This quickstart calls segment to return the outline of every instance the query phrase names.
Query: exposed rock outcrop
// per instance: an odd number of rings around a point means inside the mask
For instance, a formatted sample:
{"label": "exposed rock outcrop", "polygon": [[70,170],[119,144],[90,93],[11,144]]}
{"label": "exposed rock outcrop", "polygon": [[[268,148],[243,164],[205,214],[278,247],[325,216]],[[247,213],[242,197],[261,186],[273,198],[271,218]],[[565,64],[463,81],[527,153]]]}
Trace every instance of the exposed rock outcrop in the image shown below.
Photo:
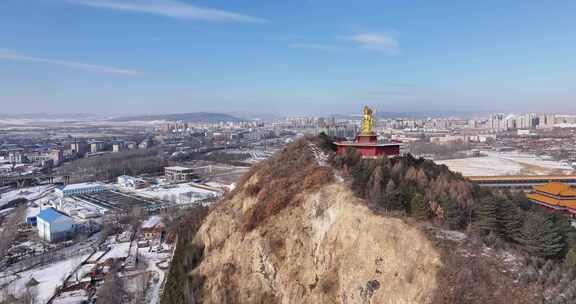
{"label": "exposed rock outcrop", "polygon": [[[194,241],[198,246],[204,248],[203,258],[190,275],[204,279],[194,298],[203,303],[390,303],[431,303],[437,284],[437,274],[441,266],[441,257],[433,245],[419,229],[399,219],[377,215],[356,198],[344,183],[331,181],[325,178],[317,178],[318,183],[310,186],[311,180],[291,183],[291,187],[302,187],[302,191],[293,194],[270,212],[263,211],[262,204],[272,204],[267,198],[271,197],[266,187],[274,178],[291,177],[302,169],[287,163],[283,163],[287,171],[256,168],[251,174],[228,199],[212,211],[198,232]],[[302,144],[287,153],[297,153],[299,162],[312,167],[308,177],[325,167],[314,161],[314,156],[307,145]],[[279,156],[269,162],[289,162],[290,158]],[[251,218],[257,218],[256,224],[247,225]],[[280,188],[273,191],[294,191],[289,189]],[[265,216],[255,215],[255,212],[264,212]]]}

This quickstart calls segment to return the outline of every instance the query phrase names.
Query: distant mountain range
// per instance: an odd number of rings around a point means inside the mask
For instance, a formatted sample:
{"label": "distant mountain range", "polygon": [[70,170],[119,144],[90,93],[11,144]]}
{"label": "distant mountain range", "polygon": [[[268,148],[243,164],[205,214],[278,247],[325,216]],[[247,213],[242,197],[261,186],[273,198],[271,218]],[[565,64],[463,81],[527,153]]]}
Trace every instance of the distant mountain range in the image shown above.
{"label": "distant mountain range", "polygon": [[101,119],[106,117],[98,114],[78,113],[38,113],[16,114],[4,114],[0,113],[0,119]]}
{"label": "distant mountain range", "polygon": [[246,120],[238,117],[226,114],[216,113],[198,112],[193,113],[168,114],[146,115],[122,117],[111,119],[111,121],[119,122],[134,121],[159,121],[163,120],[168,121],[199,122],[207,122],[211,123],[226,122],[235,122],[246,121]]}
{"label": "distant mountain range", "polygon": [[[273,120],[285,118],[287,116],[270,113],[254,113],[246,111],[238,111],[227,113],[199,112],[170,114],[126,115],[122,116],[116,115],[109,115],[82,113],[39,113],[17,114],[4,114],[0,113],[0,119],[24,119],[69,120],[85,120],[89,119],[100,120],[106,120],[114,122],[145,121],[173,121],[196,122],[232,122],[262,120]],[[467,118],[476,116],[482,114],[486,115],[488,112],[444,111],[397,112],[392,112],[380,111],[376,109],[376,116],[379,118],[410,118],[421,119],[431,117],[454,117]],[[307,115],[307,116],[330,117],[334,117],[338,119],[358,119],[362,115],[361,111],[352,113],[339,113],[319,115]]]}

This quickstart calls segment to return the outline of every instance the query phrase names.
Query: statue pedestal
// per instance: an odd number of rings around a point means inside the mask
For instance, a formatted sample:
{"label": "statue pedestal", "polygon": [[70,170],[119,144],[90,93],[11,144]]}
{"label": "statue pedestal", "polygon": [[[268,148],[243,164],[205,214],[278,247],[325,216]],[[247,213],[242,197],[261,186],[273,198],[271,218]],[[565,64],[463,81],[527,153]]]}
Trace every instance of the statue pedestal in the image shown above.
{"label": "statue pedestal", "polygon": [[356,141],[354,142],[361,144],[376,144],[377,142],[377,135],[374,133],[370,133],[372,134],[360,134],[356,137]]}

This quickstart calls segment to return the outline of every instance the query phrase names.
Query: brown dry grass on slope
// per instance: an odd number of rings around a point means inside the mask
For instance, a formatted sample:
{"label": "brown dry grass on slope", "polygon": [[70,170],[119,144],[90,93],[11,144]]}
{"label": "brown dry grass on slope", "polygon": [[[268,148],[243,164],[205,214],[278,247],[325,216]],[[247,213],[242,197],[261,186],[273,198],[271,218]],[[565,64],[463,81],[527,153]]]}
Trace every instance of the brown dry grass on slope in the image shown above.
{"label": "brown dry grass on slope", "polygon": [[[319,166],[308,146],[306,139],[301,139],[270,159],[255,166],[239,183],[237,189],[247,196],[257,198],[257,202],[245,215],[242,227],[247,232],[252,230],[267,219],[289,206],[299,204],[301,197],[301,193],[318,188],[333,181],[333,173],[331,168]],[[258,178],[253,178],[256,174]],[[236,192],[231,195],[239,194]]]}
{"label": "brown dry grass on slope", "polygon": [[[207,278],[201,289],[194,296],[205,303],[341,303],[358,304],[367,303],[398,304],[429,303],[436,286],[436,273],[441,266],[438,254],[420,230],[401,219],[381,216],[373,213],[342,183],[332,183],[321,187],[316,191],[302,192],[298,205],[287,206],[271,219],[261,223],[248,233],[242,231],[243,218],[242,213],[246,205],[247,200],[256,200],[243,194],[236,196],[222,209],[210,215],[200,231],[197,240],[205,249],[204,259],[191,274]],[[256,183],[254,178],[249,184]]]}

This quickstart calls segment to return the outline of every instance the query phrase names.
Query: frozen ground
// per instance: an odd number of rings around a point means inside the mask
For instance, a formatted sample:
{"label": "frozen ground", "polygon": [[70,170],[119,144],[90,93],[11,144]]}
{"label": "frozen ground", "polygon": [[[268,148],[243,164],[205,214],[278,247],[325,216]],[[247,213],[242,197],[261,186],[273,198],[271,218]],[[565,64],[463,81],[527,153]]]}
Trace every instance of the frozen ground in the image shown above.
{"label": "frozen ground", "polygon": [[114,243],[110,244],[111,250],[107,252],[104,256],[100,258],[100,261],[104,261],[110,258],[116,259],[128,257],[130,252],[130,242],[127,242],[123,243]]}
{"label": "frozen ground", "polygon": [[22,294],[26,289],[26,283],[30,281],[33,277],[39,284],[34,288],[36,289],[39,303],[46,303],[54,294],[57,287],[61,285],[65,278],[88,257],[88,253],[87,255],[79,255],[65,260],[50,264],[40,268],[35,268],[31,270],[20,273],[16,276],[4,278],[4,280],[8,280],[12,281],[6,288],[9,293]]}
{"label": "frozen ground", "polygon": [[160,297],[160,289],[162,288],[165,278],[167,270],[160,269],[157,264],[169,264],[171,257],[171,248],[164,244],[161,252],[144,250],[139,251],[140,255],[145,259],[148,265],[148,271],[152,272],[157,279],[153,279],[150,283],[149,290],[148,288],[147,302],[150,304],[158,304]]}
{"label": "frozen ground", "polygon": [[453,171],[458,172],[465,176],[488,176],[511,175],[526,175],[571,174],[574,170],[568,165],[555,161],[539,157],[535,155],[515,152],[506,152],[502,153],[496,152],[487,152],[483,151],[482,153],[488,156],[483,157],[467,158],[436,161],[436,163],[446,165]]}
{"label": "frozen ground", "polygon": [[49,192],[54,188],[50,185],[46,185],[44,186],[38,186],[19,189],[7,192],[2,194],[0,198],[0,207],[6,204],[15,199],[21,198],[25,198],[31,201],[35,200],[41,197]]}
{"label": "frozen ground", "polygon": [[200,186],[196,187],[189,184],[179,184],[175,185],[154,186],[143,189],[135,190],[134,193],[148,198],[157,199],[174,202],[182,204],[192,203],[196,201],[205,199],[219,194],[218,192],[204,189]]}
{"label": "frozen ground", "polygon": [[87,293],[83,290],[79,290],[75,291],[69,292],[62,294],[53,301],[52,304],[79,304],[84,302],[87,298]]}

